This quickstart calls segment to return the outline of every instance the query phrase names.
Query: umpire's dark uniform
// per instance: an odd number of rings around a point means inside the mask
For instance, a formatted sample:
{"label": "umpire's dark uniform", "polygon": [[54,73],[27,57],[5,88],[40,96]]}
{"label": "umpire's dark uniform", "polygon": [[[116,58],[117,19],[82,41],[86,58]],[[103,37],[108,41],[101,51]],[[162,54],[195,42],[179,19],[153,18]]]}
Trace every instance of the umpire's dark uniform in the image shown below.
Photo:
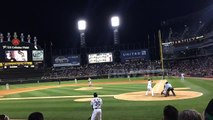
{"label": "umpire's dark uniform", "polygon": [[166,82],[165,84],[166,90],[167,88],[166,95],[164,96],[169,96],[169,92],[171,91],[174,97],[175,96],[177,95],[174,93],[174,89],[170,83]]}

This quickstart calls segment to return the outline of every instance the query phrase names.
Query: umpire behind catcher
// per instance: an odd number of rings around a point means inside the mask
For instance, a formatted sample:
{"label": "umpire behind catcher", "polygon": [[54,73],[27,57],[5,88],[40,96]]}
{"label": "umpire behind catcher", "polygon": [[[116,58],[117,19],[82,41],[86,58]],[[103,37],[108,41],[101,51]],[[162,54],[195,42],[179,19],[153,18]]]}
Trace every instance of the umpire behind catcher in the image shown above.
{"label": "umpire behind catcher", "polygon": [[175,96],[176,96],[174,92],[174,89],[170,83],[166,82],[165,84],[165,88],[166,92],[165,97],[169,96],[169,92],[171,91],[174,97]]}

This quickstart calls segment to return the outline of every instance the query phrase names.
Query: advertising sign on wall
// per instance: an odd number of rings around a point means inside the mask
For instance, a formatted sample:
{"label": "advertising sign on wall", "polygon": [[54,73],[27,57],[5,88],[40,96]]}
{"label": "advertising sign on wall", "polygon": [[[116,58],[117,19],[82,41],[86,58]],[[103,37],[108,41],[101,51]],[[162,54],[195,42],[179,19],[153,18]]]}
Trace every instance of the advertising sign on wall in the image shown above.
{"label": "advertising sign on wall", "polygon": [[120,57],[121,61],[124,61],[132,59],[149,59],[149,54],[147,49],[144,49],[140,50],[128,50],[120,51]]}
{"label": "advertising sign on wall", "polygon": [[69,56],[58,56],[54,57],[53,64],[54,67],[58,67],[69,66],[79,66],[80,64],[80,56],[78,55],[71,55]]}

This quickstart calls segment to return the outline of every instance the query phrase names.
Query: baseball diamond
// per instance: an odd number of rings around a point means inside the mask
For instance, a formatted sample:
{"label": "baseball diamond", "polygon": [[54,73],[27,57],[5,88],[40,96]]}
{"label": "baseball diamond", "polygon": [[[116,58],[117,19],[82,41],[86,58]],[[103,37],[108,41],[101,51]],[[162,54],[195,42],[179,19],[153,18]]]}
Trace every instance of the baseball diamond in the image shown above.
{"label": "baseball diamond", "polygon": [[[157,82],[155,86],[154,85],[154,89],[156,96],[154,97],[146,97],[144,93],[146,93],[143,91],[126,93],[115,95],[104,95],[101,97],[108,97],[112,96],[117,99],[133,101],[155,101],[168,100],[185,99],[197,97],[204,95],[202,93],[190,91],[178,91],[178,97],[169,98],[169,97],[166,99],[160,95],[160,90],[161,92],[163,88],[163,84],[161,84],[166,82],[166,80],[156,80]],[[16,100],[20,99],[24,100],[25,99],[41,99],[60,98],[81,98],[73,101],[90,101],[90,98],[82,98],[83,97],[90,97],[87,95],[82,95],[80,96],[61,96],[43,97],[35,97],[17,98],[3,98],[3,95],[0,99],[1,100],[12,100],[16,99]],[[68,85],[54,86],[50,87],[44,86],[37,88],[38,89],[32,88],[23,89],[5,90],[0,92],[0,95],[16,94],[19,93],[33,91],[39,90],[48,89],[56,87],[73,86],[66,84]],[[90,90],[94,90],[103,89],[103,87],[82,87],[74,90],[83,90],[87,91]],[[123,84],[126,82],[117,82],[117,84]],[[137,83],[140,81],[134,82],[134,80],[131,84]],[[96,83],[96,85],[102,84],[100,83]],[[107,83],[109,84],[113,84],[113,82],[111,83]],[[140,82],[143,84],[144,81]],[[77,86],[82,86],[80,85],[74,85]],[[177,89],[179,88],[174,88]],[[184,89],[186,88],[181,88]],[[115,85],[115,82],[114,83]]]}
{"label": "baseball diamond", "polygon": [[177,0],[159,1],[131,0],[35,0],[31,1],[27,0],[2,0],[0,8],[1,13],[0,26],[0,120],[68,120],[183,120],[184,117],[193,120],[211,119],[213,115],[213,17],[213,0],[187,0],[183,1]]}
{"label": "baseball diamond", "polygon": [[[64,81],[59,85],[55,85],[58,83],[43,83],[19,85],[10,85],[11,90],[4,90],[3,86],[1,86],[0,96],[2,96],[0,99],[0,104],[1,106],[0,111],[6,110],[12,118],[10,119],[26,119],[29,112],[35,109],[44,113],[46,119],[58,119],[59,116],[57,115],[53,118],[49,112],[57,114],[59,113],[55,111],[61,111],[59,114],[62,115],[68,113],[64,109],[69,111],[73,114],[68,117],[62,117],[65,119],[72,118],[78,120],[87,118],[87,116],[79,116],[82,112],[88,115],[90,114],[89,109],[90,108],[88,104],[92,97],[91,93],[98,92],[100,97],[104,100],[103,109],[103,119],[129,119],[135,116],[134,119],[144,118],[149,116],[149,114],[144,116],[140,113],[136,114],[132,112],[137,111],[147,111],[146,107],[151,106],[157,105],[159,108],[155,118],[161,118],[161,109],[167,102],[171,101],[170,103],[180,106],[180,109],[184,109],[186,106],[191,107],[197,106],[192,101],[198,101],[202,100],[203,106],[195,107],[201,111],[205,108],[205,100],[209,99],[211,93],[213,81],[209,81],[195,78],[186,78],[184,83],[176,78],[166,79],[174,84],[176,95],[178,96],[171,96],[165,97],[159,94],[163,88],[163,84],[166,80],[154,79],[154,90],[155,96],[145,96],[146,88],[146,84],[147,80],[142,80],[139,78],[133,78],[132,82],[126,78],[122,79],[99,80],[93,80],[93,87],[88,87],[88,84],[86,80],[78,81],[80,82],[76,85],[74,81]],[[10,112],[12,106],[15,104],[19,105],[19,103],[23,103],[27,105],[22,107],[22,108],[27,110],[17,115],[16,112]],[[117,117],[111,112],[117,109],[124,112],[123,107],[127,107],[127,108],[132,110],[128,116],[124,115],[124,116]],[[203,88],[197,84],[208,84],[209,87]],[[34,108],[30,107],[30,103],[39,107]],[[18,112],[20,107],[15,107],[13,109]],[[112,104],[114,106],[112,110],[109,109]],[[55,110],[50,110],[54,106]],[[75,109],[71,107],[75,105]],[[85,110],[78,111],[83,108]],[[42,105],[39,104],[42,100]],[[118,114],[122,114],[119,111]],[[50,106],[47,108],[45,107]],[[138,107],[135,106],[142,106]]]}

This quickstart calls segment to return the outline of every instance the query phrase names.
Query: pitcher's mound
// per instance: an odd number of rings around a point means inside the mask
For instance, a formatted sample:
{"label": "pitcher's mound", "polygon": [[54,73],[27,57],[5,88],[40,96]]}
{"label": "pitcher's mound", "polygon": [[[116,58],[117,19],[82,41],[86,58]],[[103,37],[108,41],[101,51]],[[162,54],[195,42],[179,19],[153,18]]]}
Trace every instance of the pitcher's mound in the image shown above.
{"label": "pitcher's mound", "polygon": [[173,96],[171,95],[167,97],[163,97],[165,96],[159,94],[155,94],[155,96],[151,96],[151,94],[150,92],[148,96],[145,95],[146,91],[142,91],[138,92],[134,92],[126,93],[118,95],[115,95],[114,98],[121,100],[136,101],[156,101],[169,100],[173,100],[188,99],[198,97],[203,95],[203,93],[192,91],[175,91],[176,95],[177,96]]}
{"label": "pitcher's mound", "polygon": [[102,87],[81,87],[83,88],[74,89],[77,90],[93,90],[102,89]]}

